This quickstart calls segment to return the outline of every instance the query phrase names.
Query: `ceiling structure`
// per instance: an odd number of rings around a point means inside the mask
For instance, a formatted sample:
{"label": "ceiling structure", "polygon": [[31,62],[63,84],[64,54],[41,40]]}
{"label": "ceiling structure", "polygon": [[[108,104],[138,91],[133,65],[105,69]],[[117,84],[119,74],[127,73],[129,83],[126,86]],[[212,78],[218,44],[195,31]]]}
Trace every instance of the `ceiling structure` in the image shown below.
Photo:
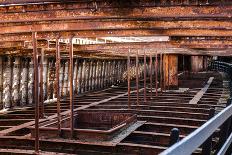
{"label": "ceiling structure", "polygon": [[124,1],[120,0],[116,1],[110,0],[72,0],[68,1],[58,0],[0,0],[0,52],[3,54],[27,54],[32,52],[32,32],[37,32],[38,47],[44,49],[48,55],[54,53],[56,45],[56,39],[59,39],[61,43],[61,51],[65,53],[68,47],[69,39],[72,38],[74,43],[74,54],[98,55],[119,56],[126,56],[129,49],[131,51],[132,57],[138,50],[140,55],[144,55],[144,50],[148,53],[173,53],[195,55],[219,55],[228,56],[232,55],[231,46],[232,48],[232,2],[225,0],[218,1],[214,0],[181,0],[177,1],[171,0],[134,0]]}

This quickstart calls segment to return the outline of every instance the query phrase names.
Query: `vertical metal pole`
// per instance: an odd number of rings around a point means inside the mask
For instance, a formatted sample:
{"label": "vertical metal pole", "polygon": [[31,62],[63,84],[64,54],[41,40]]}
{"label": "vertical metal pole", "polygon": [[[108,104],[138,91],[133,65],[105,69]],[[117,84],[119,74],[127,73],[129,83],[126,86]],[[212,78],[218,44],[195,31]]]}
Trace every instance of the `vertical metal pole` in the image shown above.
{"label": "vertical metal pole", "polygon": [[[212,134],[202,145],[202,154],[205,155],[210,155],[211,154],[212,144],[212,136],[213,138]],[[209,112],[208,120],[212,118],[215,114],[215,109],[213,108],[211,108]]]}
{"label": "vertical metal pole", "polygon": [[168,91],[170,88],[170,68],[169,64],[170,60],[170,56],[168,55],[167,54],[168,58],[168,64],[167,62],[168,71]]}
{"label": "vertical metal pole", "polygon": [[150,67],[150,97],[152,100],[152,54],[150,54],[150,65],[149,63]]}
{"label": "vertical metal pole", "polygon": [[33,94],[35,105],[35,153],[38,154],[39,154],[39,83],[38,79],[39,80],[38,63],[37,42],[36,37],[37,33],[36,32],[32,32],[33,46],[33,53],[34,69],[34,96]]}
{"label": "vertical metal pole", "polygon": [[160,53],[160,82],[161,94],[163,91],[163,65],[162,67],[163,59],[162,61],[163,57],[162,59],[162,53]]}
{"label": "vertical metal pole", "polygon": [[146,69],[146,53],[144,49],[144,103],[148,102],[147,101],[146,96],[146,90],[147,92],[146,87],[146,73],[147,75],[146,71],[147,67]]}
{"label": "vertical metal pole", "polygon": [[58,123],[57,125],[59,126],[57,126],[59,134],[61,133],[61,119],[60,110],[61,112],[60,105],[60,90],[59,81],[59,77],[60,61],[60,51],[59,38],[57,38],[56,41],[56,88],[57,104],[57,119]]}
{"label": "vertical metal pole", "polygon": [[40,66],[40,103],[41,109],[40,118],[43,118],[44,116],[44,96],[43,91],[44,93],[43,88],[43,71],[44,57],[44,51],[45,50],[41,49],[41,53]]}
{"label": "vertical metal pole", "polygon": [[70,125],[71,137],[75,136],[74,135],[74,112],[73,108],[74,110],[73,99],[73,49],[72,36],[69,40],[70,44],[69,45],[69,62],[70,60],[69,65],[69,75],[70,81],[69,79],[70,85],[70,112],[71,110],[70,115]]}
{"label": "vertical metal pole", "polygon": [[155,81],[156,83],[155,82],[156,92],[156,98],[158,95],[158,54],[156,50],[156,54],[155,65]]}
{"label": "vertical metal pole", "polygon": [[41,53],[40,68],[40,99],[41,111],[40,118],[43,118],[44,116],[44,96],[43,91],[44,93],[43,88],[43,71],[44,57],[44,51],[45,50],[41,49]]}
{"label": "vertical metal pole", "polygon": [[130,49],[128,50],[127,63],[127,73],[128,87],[128,108],[132,107],[131,106],[130,99]]}
{"label": "vertical metal pole", "polygon": [[167,72],[166,70],[167,66],[166,68],[167,64],[167,57],[166,59],[167,55],[164,55],[163,58],[164,58],[163,63],[163,78],[164,76],[163,81],[163,88],[166,92],[166,86],[167,78],[166,80]]}
{"label": "vertical metal pole", "polygon": [[139,74],[138,76],[139,72],[139,60],[138,55],[138,51],[137,49],[136,56],[136,84],[137,96],[136,100],[137,98],[137,107],[139,104]]}

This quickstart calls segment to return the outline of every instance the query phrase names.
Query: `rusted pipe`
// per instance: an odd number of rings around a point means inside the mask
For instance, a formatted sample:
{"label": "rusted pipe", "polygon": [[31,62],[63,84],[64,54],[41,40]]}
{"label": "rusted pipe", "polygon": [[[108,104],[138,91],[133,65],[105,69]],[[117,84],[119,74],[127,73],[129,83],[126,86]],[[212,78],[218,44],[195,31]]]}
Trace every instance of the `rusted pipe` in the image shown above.
{"label": "rusted pipe", "polygon": [[139,104],[139,62],[138,53],[138,49],[136,52],[136,93],[137,107]]}
{"label": "rusted pipe", "polygon": [[160,84],[161,94],[163,91],[163,65],[162,67],[163,59],[162,61],[163,57],[162,59],[162,53],[160,53]]}
{"label": "rusted pipe", "polygon": [[38,59],[37,42],[36,37],[37,33],[36,32],[32,32],[33,46],[33,53],[34,69],[34,95],[33,95],[35,106],[35,154],[39,154],[39,89],[38,91],[39,87],[39,80],[38,82],[39,78],[38,65]]}
{"label": "rusted pipe", "polygon": [[43,88],[43,71],[44,57],[44,51],[45,50],[41,49],[41,53],[40,68],[40,105],[41,107],[40,118],[44,118],[44,94],[43,91],[44,93]]}
{"label": "rusted pipe", "polygon": [[168,55],[167,54],[168,58],[167,64],[168,70],[168,91],[170,88],[170,68],[169,64],[170,60],[170,56]]}
{"label": "rusted pipe", "polygon": [[144,49],[144,103],[148,102],[147,101],[146,96],[146,90],[147,92],[146,87],[146,73],[147,75],[146,70],[146,53]]}
{"label": "rusted pipe", "polygon": [[128,88],[128,108],[132,107],[131,106],[130,99],[130,49],[128,50],[127,63],[127,74]]}
{"label": "rusted pipe", "polygon": [[163,73],[163,78],[164,76],[163,81],[164,81],[163,84],[163,88],[166,92],[166,88],[167,78],[166,79],[167,74],[166,68],[168,67],[166,67],[167,63],[166,60],[167,62],[166,57],[168,55],[164,55],[163,59],[164,57],[163,64],[163,70],[164,68]]}
{"label": "rusted pipe", "polygon": [[158,94],[158,52],[156,51],[155,65],[155,81],[156,93],[155,93],[157,98]]}
{"label": "rusted pipe", "polygon": [[71,133],[70,134],[73,139],[74,133],[74,110],[73,95],[73,47],[72,38],[73,40],[72,36],[69,40],[70,44],[69,45],[69,77],[70,81],[69,79],[70,85],[70,129]]}
{"label": "rusted pipe", "polygon": [[56,88],[57,104],[57,120],[58,124],[57,124],[58,126],[57,127],[60,134],[61,132],[61,118],[60,111],[61,113],[60,102],[60,92],[59,79],[60,81],[59,77],[60,61],[60,51],[59,38],[57,38],[56,41]]}

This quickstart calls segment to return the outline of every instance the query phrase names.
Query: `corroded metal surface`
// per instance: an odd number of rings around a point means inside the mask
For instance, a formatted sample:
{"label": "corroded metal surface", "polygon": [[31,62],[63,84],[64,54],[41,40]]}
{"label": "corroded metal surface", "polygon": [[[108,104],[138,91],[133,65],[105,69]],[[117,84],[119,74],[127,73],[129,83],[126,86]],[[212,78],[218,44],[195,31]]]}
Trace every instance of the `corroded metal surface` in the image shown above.
{"label": "corroded metal surface", "polygon": [[[198,104],[191,105],[188,103],[200,89],[198,88],[192,88],[188,91],[184,93],[182,92],[166,91],[161,94],[160,91],[158,97],[153,96],[153,100],[147,95],[147,102],[149,102],[150,106],[141,103],[138,110],[136,103],[136,91],[131,91],[131,108],[127,110],[127,94],[120,95],[104,102],[102,102],[105,98],[126,92],[127,88],[123,85],[119,88],[112,88],[97,92],[91,93],[81,96],[74,97],[74,107],[87,107],[82,110],[83,113],[96,111],[103,112],[118,112],[127,113],[129,112],[138,114],[138,120],[143,120],[148,122],[139,127],[133,132],[125,137],[125,139],[113,147],[105,143],[88,145],[87,142],[68,140],[63,141],[59,139],[53,140],[41,139],[40,144],[41,149],[45,151],[48,147],[50,151],[53,151],[67,153],[74,153],[85,154],[89,152],[101,153],[103,151],[108,154],[113,153],[125,154],[125,150],[128,153],[132,153],[139,152],[145,154],[150,154],[151,152],[157,154],[166,148],[169,142],[169,132],[174,127],[178,127],[181,131],[181,138],[190,133],[207,120],[209,110],[208,108],[215,105],[220,97],[222,92],[221,85],[220,76],[211,74],[206,76],[203,74],[195,75],[192,76],[195,83],[195,87],[204,86],[204,81],[208,79],[209,76],[215,76],[213,83],[201,99]],[[33,148],[33,141],[29,136],[23,137],[29,133],[27,132],[21,132],[19,129],[10,133],[8,136],[0,137],[1,146],[17,146],[17,148],[21,148],[21,144],[27,144],[28,148]],[[25,117],[29,118],[33,118],[33,109],[27,109],[29,110],[17,111],[10,113],[5,116],[0,116],[1,118],[8,119],[8,122],[16,117],[20,119],[19,123],[26,122]],[[56,120],[56,104],[45,105],[45,112],[47,116],[54,116],[52,120]],[[65,111],[69,109],[68,100],[61,100],[62,111]],[[182,78],[180,84],[184,86],[184,83],[189,83],[189,79]],[[93,101],[100,101],[99,104],[95,104],[89,107]],[[3,121],[0,121],[0,126],[4,126]],[[132,79],[132,85],[134,88],[135,84]],[[27,127],[34,124],[27,123]],[[142,96],[143,92],[141,90],[140,95]],[[60,147],[68,145],[70,147],[64,147]],[[224,105],[216,105],[222,107]],[[69,114],[68,110],[65,114]],[[198,79],[198,81],[194,80],[194,79]]]}

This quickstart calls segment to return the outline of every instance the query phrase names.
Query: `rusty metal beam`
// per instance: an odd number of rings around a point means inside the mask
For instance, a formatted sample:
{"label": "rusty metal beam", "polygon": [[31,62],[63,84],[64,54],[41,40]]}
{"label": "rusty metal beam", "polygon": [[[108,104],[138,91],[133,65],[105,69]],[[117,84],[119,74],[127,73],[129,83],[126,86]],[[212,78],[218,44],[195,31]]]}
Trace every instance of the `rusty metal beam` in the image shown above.
{"label": "rusty metal beam", "polygon": [[90,30],[118,30],[123,29],[121,30],[134,29],[151,29],[155,30],[172,29],[212,29],[230,30],[232,29],[232,25],[231,21],[224,21],[210,20],[212,21],[204,20],[180,20],[174,21],[154,20],[156,21],[150,20],[150,21],[146,19],[145,21],[143,20],[138,19],[116,20],[88,20],[68,21],[64,21],[66,20],[51,22],[53,21],[42,22],[42,19],[40,19],[42,23],[37,22],[29,25],[23,23],[19,25],[20,24],[15,24],[15,22],[10,24],[5,24],[8,22],[2,21],[0,22],[0,26],[6,33],[8,29],[16,28],[19,30],[14,32],[24,32],[29,30],[33,28],[40,32],[43,31],[51,31],[51,26],[55,30],[61,30],[63,27],[63,30],[68,30],[72,31],[73,30],[77,31]]}
{"label": "rusty metal beam", "polygon": [[146,80],[147,76],[147,63],[146,59],[147,59],[146,55],[146,51],[144,49],[144,103],[148,102],[147,101],[147,96],[146,98],[147,94],[147,89],[146,82],[147,78]]}
{"label": "rusty metal beam", "polygon": [[40,63],[40,105],[41,107],[40,118],[43,118],[44,116],[44,93],[43,88],[44,82],[43,84],[44,79],[43,79],[44,65],[43,67],[44,63],[44,51],[45,50],[41,49],[41,54],[40,58],[41,56]]}
{"label": "rusty metal beam", "polygon": [[139,105],[139,54],[138,56],[139,51],[137,49],[136,51],[136,103],[138,107]]}
{"label": "rusty metal beam", "polygon": [[195,49],[204,48],[217,48],[215,49],[222,48],[232,48],[232,41],[207,41],[201,40],[203,41],[179,41],[153,42],[147,42],[129,43],[108,43],[104,44],[86,45],[81,45],[77,48],[81,51],[96,50],[106,50],[125,49],[139,49],[143,48],[143,47],[156,49],[161,48],[190,48],[197,48]]}
{"label": "rusty metal beam", "polygon": [[156,98],[158,95],[158,53],[156,50],[155,57],[155,87],[156,91],[155,94]]}
{"label": "rusty metal beam", "polygon": [[[46,8],[54,10],[61,9],[93,9],[93,11],[97,11],[99,7],[100,8],[106,8],[123,7],[134,8],[143,6],[146,7],[154,7],[163,6],[168,7],[173,6],[171,7],[178,6],[216,6],[224,4],[222,6],[231,5],[231,1],[227,0],[219,1],[214,0],[210,1],[198,1],[200,0],[194,1],[185,0],[181,1],[171,1],[171,2],[163,0],[159,1],[149,1],[145,0],[135,1],[126,1],[125,3],[121,3],[121,1],[97,0],[98,1],[84,0],[78,0],[80,1],[72,0],[64,0],[66,1],[58,0],[2,0],[0,3],[5,9],[6,10],[3,9],[4,12],[17,12],[15,11],[21,12],[23,11],[23,7],[25,12],[32,11],[36,11],[43,10],[43,8]],[[26,7],[24,8],[24,6],[28,6]]]}
{"label": "rusty metal beam", "polygon": [[33,53],[34,75],[34,95],[33,99],[35,106],[35,153],[38,154],[39,154],[39,83],[38,79],[39,80],[38,63],[38,58],[37,47],[36,32],[32,32],[33,44]]}
{"label": "rusty metal beam", "polygon": [[70,89],[69,92],[70,90],[69,96],[70,94],[70,133],[72,138],[74,135],[74,109],[73,94],[73,40],[72,42],[73,37],[72,36],[69,40],[69,78],[70,86],[69,84]]}
{"label": "rusty metal beam", "polygon": [[[135,8],[131,7],[123,7],[123,6],[115,8],[103,8],[95,10],[95,12],[91,9],[83,8],[77,8],[76,4],[70,5],[61,4],[56,6],[57,5],[51,6],[44,11],[44,7],[40,7],[37,5],[38,9],[35,11],[31,11],[25,12],[27,8],[22,8],[21,14],[16,9],[15,13],[12,9],[10,13],[0,13],[0,17],[3,22],[17,22],[21,21],[22,22],[31,21],[29,22],[41,20],[45,21],[60,20],[95,19],[129,19],[127,18],[134,19],[145,19],[150,18],[148,19],[166,18],[170,19],[193,18],[199,18],[203,19],[208,18],[215,19],[216,18],[230,19],[232,15],[232,6],[190,6],[181,7],[183,6],[158,7],[143,7],[139,6]],[[60,8],[54,8],[58,6]],[[172,13],[175,12],[175,14]]]}
{"label": "rusty metal beam", "polygon": [[[75,37],[126,37],[130,36],[134,37],[145,36],[183,36],[190,37],[188,36],[205,37],[231,37],[232,35],[232,34],[231,30],[219,30],[199,29],[185,29],[183,32],[183,29],[174,29],[158,30],[141,29],[137,30],[101,30],[71,31],[60,31],[54,32],[56,31],[44,32],[37,32],[37,38],[40,39],[55,39],[58,33],[62,39],[68,38],[71,34]],[[32,39],[30,32],[23,32],[25,33],[21,33],[5,34],[6,35],[0,34],[1,39],[0,41],[31,41]]]}
{"label": "rusty metal beam", "polygon": [[160,54],[160,84],[161,94],[163,91],[163,56],[161,52]]}
{"label": "rusty metal beam", "polygon": [[[96,25],[102,25],[100,21],[99,23],[101,24],[97,24],[93,22],[94,23],[89,25],[85,24],[82,24],[78,22],[66,22],[62,21],[61,23],[45,23],[39,24],[33,25],[35,24],[29,25],[19,25],[9,26],[11,25],[5,26],[0,26],[1,32],[0,30],[0,34],[4,34],[23,33],[27,33],[31,32],[32,28],[38,32],[51,32],[72,31],[90,31],[88,30],[97,31],[95,30],[104,31],[111,31],[116,30],[114,31],[121,30],[152,30],[160,32],[161,35],[163,31],[169,31],[174,32],[179,30],[188,32],[190,30],[195,30],[195,32],[199,31],[199,34],[198,33],[192,36],[198,35],[203,35],[200,33],[201,31],[210,30],[218,31],[220,30],[222,36],[225,32],[227,32],[231,35],[232,31],[229,27],[231,27],[231,24],[224,24],[229,26],[223,28],[221,27],[217,27],[213,24],[210,25],[210,21],[209,23],[209,27],[203,26],[204,23],[201,24],[202,26],[195,24],[196,25],[189,23],[184,28],[180,27],[184,25],[179,25],[175,26],[172,28],[162,27],[166,24],[164,23],[159,25],[159,23],[157,24],[154,21],[153,25],[158,25],[158,26],[154,26],[153,27],[151,23],[143,23],[141,22],[137,24],[137,26],[133,24],[129,25],[121,26],[122,27],[113,25],[113,24],[107,27],[100,27]],[[218,22],[218,25],[220,25],[220,22]],[[227,35],[224,36],[228,36],[228,33]],[[205,24],[207,23],[206,21]],[[223,26],[223,21],[222,24]]]}
{"label": "rusty metal beam", "polygon": [[[194,49],[194,48],[198,49],[203,48],[209,48],[213,49],[213,48],[217,49],[222,48],[232,48],[232,40],[203,40],[205,39],[199,40],[194,40],[186,39],[184,40],[178,40],[164,41],[158,42],[160,41],[152,42],[147,42],[127,43],[114,43],[98,44],[92,45],[94,44],[88,45],[74,45],[74,51],[86,51],[109,50],[113,50],[116,48],[125,48],[138,49],[142,47],[140,46],[144,46],[148,48],[190,48]],[[12,47],[19,48],[32,49],[32,43],[30,42],[19,41],[1,42],[0,40],[0,48],[14,48]],[[54,50],[55,52],[56,44],[54,41],[40,40],[39,40],[38,43],[38,48],[44,48],[48,50]],[[63,43],[62,42],[61,51],[65,51],[67,47],[67,44]]]}
{"label": "rusty metal beam", "polygon": [[[151,50],[158,50],[163,53],[165,54],[170,53],[176,54],[195,55],[200,55],[219,56],[231,56],[232,54],[232,53],[231,49],[197,49],[177,48],[146,48],[146,50],[149,50],[148,54],[152,54]],[[78,51],[74,52],[75,56],[79,56],[85,58],[110,59],[121,59],[127,57],[127,53],[128,49],[118,49],[116,50],[111,50],[91,51],[86,51],[80,52]],[[12,48],[14,49],[0,49],[0,55],[11,55],[26,56],[31,57],[32,51],[33,50],[27,49],[16,49]],[[55,55],[54,50],[50,50],[44,49],[45,52],[47,56],[49,56],[54,57]],[[137,56],[136,55],[136,53],[131,52],[130,56],[133,57]],[[139,55],[141,56],[144,54],[140,52]]]}

